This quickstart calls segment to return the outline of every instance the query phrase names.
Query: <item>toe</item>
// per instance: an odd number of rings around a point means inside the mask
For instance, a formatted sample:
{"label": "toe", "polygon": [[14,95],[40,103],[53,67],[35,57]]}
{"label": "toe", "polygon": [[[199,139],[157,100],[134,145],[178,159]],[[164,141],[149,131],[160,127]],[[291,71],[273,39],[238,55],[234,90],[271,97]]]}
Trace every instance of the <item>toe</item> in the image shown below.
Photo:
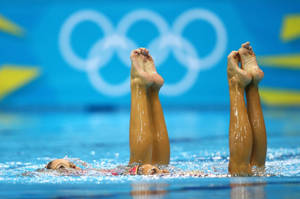
{"label": "toe", "polygon": [[235,59],[234,60],[238,59],[239,53],[238,51],[233,51],[228,55],[227,59],[228,57],[228,61],[229,60]]}
{"label": "toe", "polygon": [[237,55],[238,53],[238,51],[233,51],[228,55],[228,59],[233,57]]}
{"label": "toe", "polygon": [[134,49],[136,50],[132,50],[130,56],[131,60],[133,58],[137,55],[138,55],[138,49]]}
{"label": "toe", "polygon": [[250,42],[245,42],[247,43],[242,44],[241,48],[239,50],[240,55],[243,56],[250,55],[254,55],[253,49],[251,45],[250,47]]}
{"label": "toe", "polygon": [[239,60],[240,59],[239,52],[237,51],[233,51],[228,55],[227,60],[228,58],[228,63],[230,63],[230,65],[234,65],[238,66]]}
{"label": "toe", "polygon": [[240,46],[243,48],[249,49],[250,45],[250,42],[248,41],[244,43]]}
{"label": "toe", "polygon": [[239,57],[238,51],[233,51],[228,55],[227,60],[228,58],[227,69],[228,75],[231,76],[236,72],[237,68],[239,68],[238,63],[238,55]]}
{"label": "toe", "polygon": [[145,48],[140,48],[140,53],[146,57],[149,57],[149,51]]}

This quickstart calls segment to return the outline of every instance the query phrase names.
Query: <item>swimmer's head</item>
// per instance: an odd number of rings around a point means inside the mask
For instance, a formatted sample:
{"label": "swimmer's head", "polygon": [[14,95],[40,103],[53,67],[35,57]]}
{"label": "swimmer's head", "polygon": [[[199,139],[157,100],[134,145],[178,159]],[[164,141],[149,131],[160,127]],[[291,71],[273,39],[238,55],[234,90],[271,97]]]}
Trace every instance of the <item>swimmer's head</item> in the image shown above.
{"label": "swimmer's head", "polygon": [[52,161],[47,164],[46,167],[48,169],[56,170],[65,169],[81,169],[75,165],[75,164],[68,160],[64,159],[56,159]]}
{"label": "swimmer's head", "polygon": [[154,175],[166,173],[170,173],[166,170],[160,169],[157,167],[150,164],[146,164],[139,166],[137,175],[138,174],[141,175]]}

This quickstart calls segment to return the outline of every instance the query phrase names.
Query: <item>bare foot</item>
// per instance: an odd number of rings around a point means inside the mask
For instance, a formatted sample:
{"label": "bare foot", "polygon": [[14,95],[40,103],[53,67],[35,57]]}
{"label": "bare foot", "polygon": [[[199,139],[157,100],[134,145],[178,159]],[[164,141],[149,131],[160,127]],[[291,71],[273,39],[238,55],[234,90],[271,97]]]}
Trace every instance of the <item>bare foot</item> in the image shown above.
{"label": "bare foot", "polygon": [[252,47],[250,46],[250,42],[247,42],[243,44],[239,50],[239,54],[241,59],[242,68],[248,72],[252,77],[252,82],[257,85],[264,76],[264,74],[262,70],[259,67],[257,63],[255,54],[253,51]]}
{"label": "bare foot", "polygon": [[239,67],[239,59],[240,61],[239,52],[237,51],[233,51],[228,55],[227,66],[227,72],[228,80],[230,85],[237,84],[244,88],[245,87],[250,83],[252,78],[251,76],[248,72],[244,70]]}
{"label": "bare foot", "polygon": [[155,67],[154,62],[148,50],[144,48],[141,48],[134,50],[131,52],[131,56],[130,56],[132,64],[131,73],[131,79],[132,83],[137,82],[147,86],[147,87],[152,86],[156,88],[160,88],[163,85],[164,81],[162,77],[158,74]]}

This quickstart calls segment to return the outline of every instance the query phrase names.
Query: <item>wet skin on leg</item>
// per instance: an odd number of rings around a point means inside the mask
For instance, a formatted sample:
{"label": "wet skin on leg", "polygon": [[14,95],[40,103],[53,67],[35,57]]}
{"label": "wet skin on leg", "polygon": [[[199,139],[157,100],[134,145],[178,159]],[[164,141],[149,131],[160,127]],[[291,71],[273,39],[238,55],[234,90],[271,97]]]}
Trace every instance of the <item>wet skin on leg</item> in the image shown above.
{"label": "wet skin on leg", "polygon": [[130,164],[135,163],[139,163],[144,164],[148,163],[153,164],[169,164],[170,152],[169,141],[166,127],[162,109],[159,99],[158,94],[160,88],[163,84],[164,81],[161,76],[157,74],[152,57],[149,54],[148,49],[140,48],[131,53],[132,68],[131,71],[131,106],[130,129]]}
{"label": "wet skin on leg", "polygon": [[149,90],[150,101],[151,103],[152,119],[154,128],[152,129],[154,130],[153,135],[153,141],[152,160],[152,164],[156,164],[165,165],[169,164],[170,158],[170,146],[168,134],[162,107],[159,98],[159,90],[162,84],[163,84],[163,80],[160,85],[156,84],[152,86]]}
{"label": "wet skin on leg", "polygon": [[152,162],[153,132],[152,120],[149,99],[147,91],[152,84],[152,79],[150,75],[146,72],[144,63],[146,58],[142,53],[141,48],[136,50],[132,51],[130,58],[132,63],[131,72],[131,102],[130,125],[129,133],[130,137],[129,139],[130,143],[130,159],[129,164],[137,163],[142,164],[151,164]]}
{"label": "wet skin on leg", "polygon": [[229,86],[230,98],[230,115],[229,138],[230,157],[229,164],[229,171],[231,175],[237,176],[244,176],[251,175],[250,161],[252,149],[253,140],[251,126],[249,121],[246,107],[244,97],[244,90],[248,83],[249,84],[251,80],[251,76],[246,71],[239,68],[239,55],[237,51],[234,51],[229,54],[228,59],[227,73]]}
{"label": "wet skin on leg", "polygon": [[264,74],[257,64],[256,57],[249,42],[247,42],[241,45],[243,46],[239,49],[239,53],[241,58],[242,68],[246,71],[252,76],[252,81],[246,87],[247,109],[250,123],[252,128],[253,138],[253,142],[251,160],[251,166],[256,166],[257,168],[264,169],[266,156],[267,146],[267,142],[266,131],[263,114],[261,106],[259,93],[258,89],[258,85],[261,79],[263,78]]}
{"label": "wet skin on leg", "polygon": [[129,164],[135,163],[146,164],[151,164],[152,160],[153,135],[152,130],[152,124],[150,112],[150,108],[149,101],[147,95],[146,86],[139,83],[139,81],[131,81],[131,104],[130,123],[130,140],[129,138],[130,144],[130,160]]}

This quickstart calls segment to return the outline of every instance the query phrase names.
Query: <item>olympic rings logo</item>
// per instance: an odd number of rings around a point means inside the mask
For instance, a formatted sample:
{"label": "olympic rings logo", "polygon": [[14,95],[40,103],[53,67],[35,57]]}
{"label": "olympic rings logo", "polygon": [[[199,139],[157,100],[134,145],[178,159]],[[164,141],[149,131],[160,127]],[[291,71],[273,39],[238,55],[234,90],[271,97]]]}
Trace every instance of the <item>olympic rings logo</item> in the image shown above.
{"label": "olympic rings logo", "polygon": [[[197,78],[199,71],[210,68],[220,61],[226,48],[227,40],[227,36],[225,28],[220,19],[213,13],[204,9],[193,9],[187,11],[179,16],[175,21],[171,28],[164,19],[158,14],[149,10],[139,10],[131,12],[122,18],[115,29],[106,16],[93,10],[85,10],[74,13],[66,20],[61,29],[59,36],[59,47],[62,55],[67,63],[76,69],[86,72],[91,83],[101,93],[112,96],[120,96],[126,94],[130,91],[130,74],[121,84],[111,84],[103,80],[98,71],[107,64],[116,52],[124,65],[130,68],[130,61],[129,56],[131,50],[138,48],[137,43],[125,36],[132,25],[141,20],[145,20],[153,24],[157,29],[159,33],[159,37],[153,39],[147,47],[150,51],[155,61],[156,66],[159,67],[167,58],[172,51],[178,62],[187,68],[187,73],[180,81],[173,84],[166,84],[162,89],[162,93],[166,95],[178,95],[183,93],[193,86]],[[199,58],[195,47],[185,38],[183,38],[182,33],[186,26],[194,20],[202,20],[207,22],[213,27],[216,34],[216,42],[214,48],[210,54],[205,57]],[[104,33],[104,37],[97,41],[90,49],[86,59],[80,57],[75,54],[71,46],[71,34],[77,25],[86,21],[94,22]]]}

